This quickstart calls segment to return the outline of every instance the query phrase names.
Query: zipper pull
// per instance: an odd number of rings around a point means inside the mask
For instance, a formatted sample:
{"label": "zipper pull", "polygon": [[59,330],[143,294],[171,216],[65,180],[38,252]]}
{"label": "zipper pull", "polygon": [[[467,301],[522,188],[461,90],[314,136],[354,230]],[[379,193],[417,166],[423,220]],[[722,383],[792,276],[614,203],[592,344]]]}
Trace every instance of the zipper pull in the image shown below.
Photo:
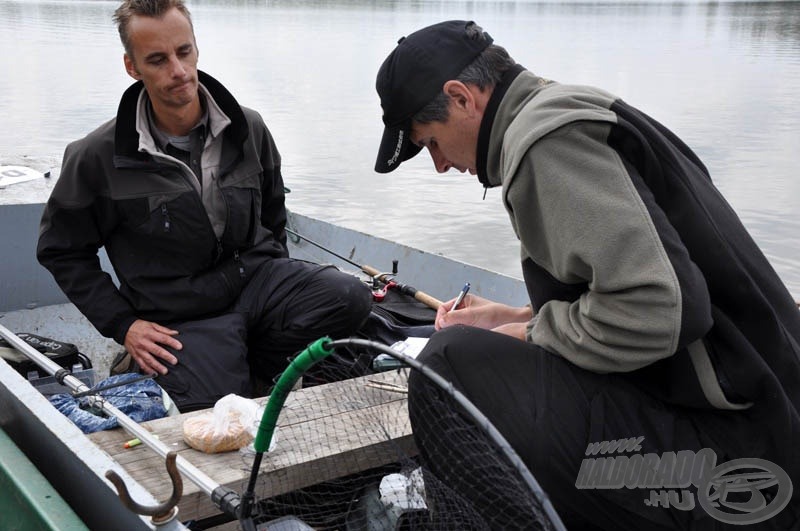
{"label": "zipper pull", "polygon": [[164,224],[163,229],[165,233],[170,231],[170,221],[168,212],[166,204],[162,204],[161,206],[161,210],[164,221]]}
{"label": "zipper pull", "polygon": [[234,260],[238,265],[239,273],[241,278],[245,278],[245,270],[243,265],[240,260],[239,252],[238,250],[234,250]]}

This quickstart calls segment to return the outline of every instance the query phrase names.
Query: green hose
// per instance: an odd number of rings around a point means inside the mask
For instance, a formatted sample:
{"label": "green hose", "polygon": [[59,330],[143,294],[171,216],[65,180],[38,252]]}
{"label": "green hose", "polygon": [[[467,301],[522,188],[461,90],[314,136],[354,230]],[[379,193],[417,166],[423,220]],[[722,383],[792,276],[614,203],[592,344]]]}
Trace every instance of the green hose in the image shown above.
{"label": "green hose", "polygon": [[254,448],[256,452],[262,453],[268,450],[273,436],[278,417],[287,397],[297,380],[313,365],[333,352],[333,348],[328,347],[331,340],[328,336],[319,339],[312,343],[292,360],[288,367],[284,370],[271,393],[260,423],[254,443]]}

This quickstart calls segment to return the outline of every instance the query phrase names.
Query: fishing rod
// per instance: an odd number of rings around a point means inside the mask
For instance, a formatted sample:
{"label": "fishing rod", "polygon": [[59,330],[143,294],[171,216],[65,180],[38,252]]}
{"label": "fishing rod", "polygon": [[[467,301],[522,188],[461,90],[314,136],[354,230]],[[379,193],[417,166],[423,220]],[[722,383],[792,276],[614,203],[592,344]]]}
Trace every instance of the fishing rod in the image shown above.
{"label": "fishing rod", "polygon": [[397,282],[394,278],[394,273],[383,273],[371,266],[359,264],[354,261],[339,254],[308,238],[288,228],[284,228],[287,232],[307,242],[355,267],[371,277],[385,284],[393,283],[393,287],[397,289],[402,293],[410,296],[429,307],[436,310],[443,304],[440,300],[430,295],[404,283]]}

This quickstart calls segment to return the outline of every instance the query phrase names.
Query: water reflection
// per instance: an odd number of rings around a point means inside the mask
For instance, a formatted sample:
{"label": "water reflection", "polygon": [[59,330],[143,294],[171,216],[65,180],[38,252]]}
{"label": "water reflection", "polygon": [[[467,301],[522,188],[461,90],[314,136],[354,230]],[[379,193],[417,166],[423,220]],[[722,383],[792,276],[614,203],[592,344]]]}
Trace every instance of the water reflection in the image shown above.
{"label": "water reflection", "polygon": [[[730,16],[730,29],[734,38],[749,41],[755,48],[766,43],[765,53],[772,53],[770,43],[784,43],[786,51],[793,50],[797,52],[800,48],[800,2],[737,2],[729,4]],[[779,50],[784,47],[778,46]]]}
{"label": "water reflection", "polygon": [[[448,17],[478,20],[521,63],[540,74],[563,82],[593,84],[617,94],[672,128],[702,157],[723,194],[727,197],[793,292],[800,298],[800,245],[794,236],[800,227],[800,181],[796,177],[800,117],[796,87],[800,85],[800,2],[676,2],[394,1],[198,0],[191,3],[200,52],[200,67],[225,83],[243,104],[261,111],[279,144],[288,185],[293,189],[288,203],[296,210],[519,277],[518,250],[496,189],[486,196],[473,176],[456,174],[436,175],[429,160],[421,155],[390,176],[376,175],[372,169],[381,127],[373,80],[379,64],[401,35]],[[111,17],[116,1],[0,1],[0,92],[0,161],[29,157],[58,161],[66,145],[114,115],[121,92],[133,81],[124,73],[121,48]]]}

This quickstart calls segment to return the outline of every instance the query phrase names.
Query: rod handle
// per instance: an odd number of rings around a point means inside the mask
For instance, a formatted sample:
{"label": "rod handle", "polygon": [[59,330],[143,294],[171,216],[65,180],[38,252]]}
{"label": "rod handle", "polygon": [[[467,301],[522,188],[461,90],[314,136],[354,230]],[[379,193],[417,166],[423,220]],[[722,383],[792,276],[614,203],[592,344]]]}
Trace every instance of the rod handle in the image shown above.
{"label": "rod handle", "polygon": [[368,265],[362,265],[361,268],[363,272],[372,277],[382,281],[385,281],[386,274],[382,273],[376,269]]}
{"label": "rod handle", "polygon": [[413,297],[420,302],[433,309],[436,310],[442,305],[442,301],[441,301],[430,295],[424,292],[417,290]]}

